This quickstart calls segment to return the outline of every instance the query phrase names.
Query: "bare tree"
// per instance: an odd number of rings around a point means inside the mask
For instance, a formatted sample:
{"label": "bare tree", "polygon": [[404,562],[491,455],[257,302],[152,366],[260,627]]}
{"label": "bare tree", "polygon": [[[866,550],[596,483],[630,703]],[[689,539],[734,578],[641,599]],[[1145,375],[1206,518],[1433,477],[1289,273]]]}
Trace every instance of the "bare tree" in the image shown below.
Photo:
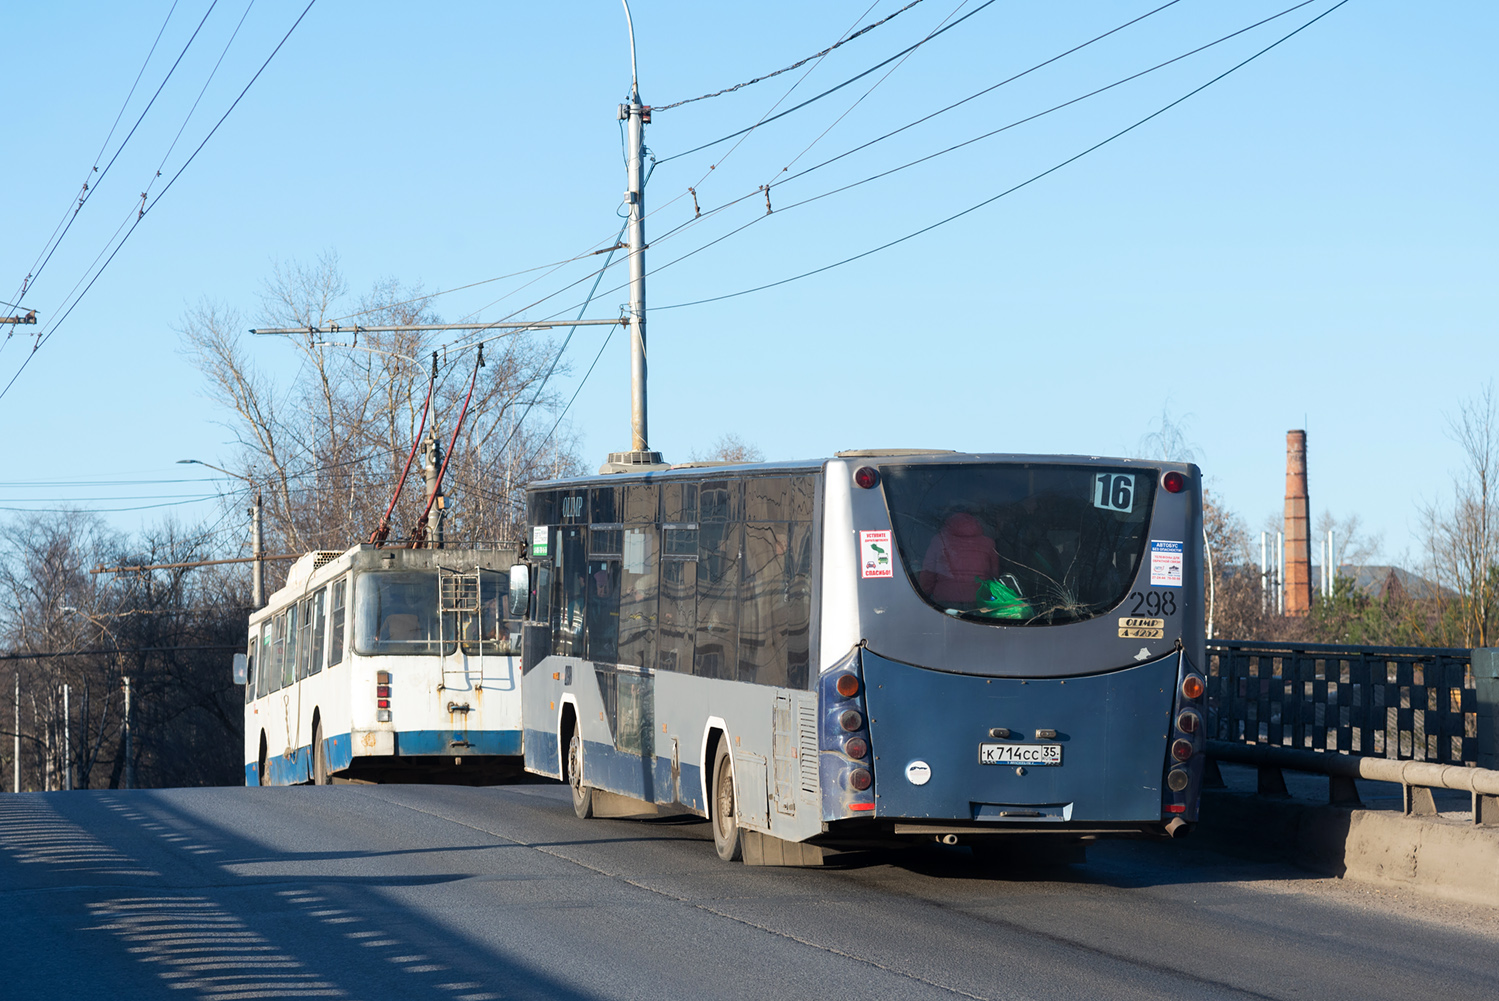
{"label": "bare tree", "polygon": [[[446,351],[429,332],[362,332],[348,321],[332,345],[313,334],[285,339],[302,364],[285,385],[268,376],[247,350],[241,318],[231,310],[205,302],[186,314],[181,328],[189,355],[208,379],[209,395],[227,411],[237,448],[224,462],[264,496],[268,546],[290,552],[342,548],[370,538],[393,502],[391,543],[410,536],[427,504],[417,461],[397,494],[397,485],[420,439],[435,435],[446,455],[444,516],[448,538],[499,540],[516,536],[522,489],[529,480],[571,474],[579,469],[571,433],[552,434],[559,401],[542,382],[556,348],[528,335],[492,336],[482,350]],[[362,326],[402,326],[440,322],[427,296],[392,279],[381,280],[355,305],[346,303],[347,287],[333,255],[323,255],[314,266],[277,264],[262,290],[261,305],[269,325],[318,329],[344,309]],[[532,425],[518,426],[524,411],[534,407]]]}
{"label": "bare tree", "polygon": [[756,445],[746,442],[734,432],[725,432],[718,437],[706,453],[700,453],[694,449],[690,456],[693,461],[717,461],[743,463],[762,462],[765,458],[763,450]]}
{"label": "bare tree", "polygon": [[1450,507],[1440,502],[1424,504],[1420,513],[1426,528],[1429,572],[1437,585],[1438,622],[1447,623],[1445,588],[1453,594],[1451,613],[1453,624],[1442,629],[1447,643],[1465,646],[1488,646],[1496,643],[1499,620],[1499,546],[1499,404],[1491,382],[1477,397],[1462,402],[1456,415],[1449,416],[1449,434],[1462,449],[1465,465],[1453,478],[1453,490]]}

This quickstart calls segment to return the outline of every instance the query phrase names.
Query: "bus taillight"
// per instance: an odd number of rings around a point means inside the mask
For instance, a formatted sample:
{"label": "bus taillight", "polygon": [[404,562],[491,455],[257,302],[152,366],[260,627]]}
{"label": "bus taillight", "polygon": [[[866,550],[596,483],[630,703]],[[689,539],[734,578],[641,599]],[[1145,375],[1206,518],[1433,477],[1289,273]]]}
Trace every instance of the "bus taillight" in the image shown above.
{"label": "bus taillight", "polygon": [[389,702],[391,677],[389,671],[378,671],[376,677],[376,722],[390,722],[391,718],[390,701]]}

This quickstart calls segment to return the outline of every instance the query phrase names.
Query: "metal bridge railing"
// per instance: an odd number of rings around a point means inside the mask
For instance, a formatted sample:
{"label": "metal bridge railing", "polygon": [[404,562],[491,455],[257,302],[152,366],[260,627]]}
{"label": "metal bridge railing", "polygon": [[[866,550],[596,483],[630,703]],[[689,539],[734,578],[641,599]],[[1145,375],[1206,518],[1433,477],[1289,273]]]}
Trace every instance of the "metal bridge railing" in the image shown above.
{"label": "metal bridge railing", "polygon": [[1261,794],[1285,795],[1282,768],[1328,774],[1330,802],[1357,806],[1356,778],[1400,783],[1406,813],[1435,814],[1432,787],[1471,792],[1474,824],[1499,823],[1499,748],[1494,725],[1499,713],[1499,649],[1420,648],[1214,640],[1207,643],[1210,752],[1215,759],[1257,766]]}
{"label": "metal bridge railing", "polygon": [[1477,699],[1469,649],[1383,647],[1214,640],[1208,643],[1209,736],[1233,742],[1453,764],[1477,764]]}

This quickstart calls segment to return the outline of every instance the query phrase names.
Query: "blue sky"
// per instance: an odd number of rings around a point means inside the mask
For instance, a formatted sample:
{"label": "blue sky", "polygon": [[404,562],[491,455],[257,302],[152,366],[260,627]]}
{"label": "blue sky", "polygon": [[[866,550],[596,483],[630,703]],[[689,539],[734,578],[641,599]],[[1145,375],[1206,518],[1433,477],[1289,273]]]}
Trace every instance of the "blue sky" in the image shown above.
{"label": "blue sky", "polygon": [[[982,3],[927,0],[812,65],[727,95],[655,114],[646,139],[660,162],[647,193],[652,446],[679,460],[732,431],[777,459],[896,444],[987,451],[1134,454],[1164,407],[1184,422],[1211,487],[1255,528],[1282,504],[1285,431],[1307,427],[1313,511],[1360,516],[1391,560],[1416,547],[1417,505],[1442,494],[1461,457],[1444,434],[1447,416],[1491,380],[1499,355],[1494,329],[1496,72],[1488,45],[1499,29],[1499,7],[1478,1],[1413,4],[1354,0],[1228,77],[1101,149],[961,219],[854,263],[772,289],[694,307],[662,308],[779,281],[912,233],[1050,168],[1187,93],[1334,5],[1321,0],[1143,78],[928,162],[802,206],[792,204],[948,147],[1171,58],[1289,7],[1291,2],[1183,0],[1100,42],[884,142],[772,189],[773,214],[759,195],[668,237],[692,216],[689,184],[707,209],[913,121],[1158,6],[1162,2],[995,2],[899,62],[732,143],[669,159],[856,75]],[[11,300],[99,156],[113,161],[25,300],[44,325],[19,329],[0,353],[0,384],[8,380],[150,185],[147,216],[0,402],[12,459],[0,507],[53,507],[59,497],[102,509],[180,502],[214,487],[156,482],[194,475],[174,459],[228,457],[230,436],[180,349],[181,315],[203,297],[238,308],[253,326],[260,283],[274,264],[336,251],[355,294],[386,275],[438,291],[568,258],[612,237],[625,180],[615,108],[630,85],[625,26],[619,3],[409,5],[318,0],[263,74],[160,201],[154,201],[306,6],[256,0],[176,145],[167,151],[246,8],[238,1],[180,0],[110,141],[104,143],[171,3],[14,5],[4,14],[9,152],[1,169],[7,239],[0,246],[0,299]],[[642,99],[658,106],[744,81],[804,58],[903,2],[701,4],[635,1]],[[628,441],[628,357],[616,336],[568,416],[590,464]],[[433,305],[444,319],[551,316],[581,303],[582,286],[534,303],[587,274],[590,259],[516,291],[523,278],[442,296]],[[124,530],[159,519],[218,517],[214,501],[108,514]],[[604,336],[586,328],[574,338],[558,388],[570,396]],[[201,19],[204,26],[127,145],[119,145]],[[613,316],[627,296],[610,272],[587,315]],[[257,361],[287,376],[292,352],[271,340],[253,343]],[[678,263],[675,259],[757,218],[752,226]]]}

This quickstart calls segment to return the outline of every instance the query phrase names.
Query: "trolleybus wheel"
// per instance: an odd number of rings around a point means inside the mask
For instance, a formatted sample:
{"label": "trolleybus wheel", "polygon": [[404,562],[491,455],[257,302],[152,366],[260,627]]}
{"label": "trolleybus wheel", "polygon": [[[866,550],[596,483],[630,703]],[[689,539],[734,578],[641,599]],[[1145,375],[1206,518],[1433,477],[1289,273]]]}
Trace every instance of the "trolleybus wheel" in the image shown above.
{"label": "trolleybus wheel", "polygon": [[593,817],[592,789],[584,785],[582,781],[582,740],[575,726],[570,735],[568,746],[567,770],[573,805],[576,816],[581,819],[587,819]]}
{"label": "trolleybus wheel", "polygon": [[320,719],[314,729],[312,745],[312,780],[314,785],[330,785],[330,779],[328,771],[326,753],[324,745],[322,725]]}
{"label": "trolleybus wheel", "polygon": [[735,861],[741,859],[742,851],[740,831],[737,823],[732,771],[731,753],[726,739],[721,739],[717,749],[713,771],[712,822],[715,846],[718,856],[725,861]]}

